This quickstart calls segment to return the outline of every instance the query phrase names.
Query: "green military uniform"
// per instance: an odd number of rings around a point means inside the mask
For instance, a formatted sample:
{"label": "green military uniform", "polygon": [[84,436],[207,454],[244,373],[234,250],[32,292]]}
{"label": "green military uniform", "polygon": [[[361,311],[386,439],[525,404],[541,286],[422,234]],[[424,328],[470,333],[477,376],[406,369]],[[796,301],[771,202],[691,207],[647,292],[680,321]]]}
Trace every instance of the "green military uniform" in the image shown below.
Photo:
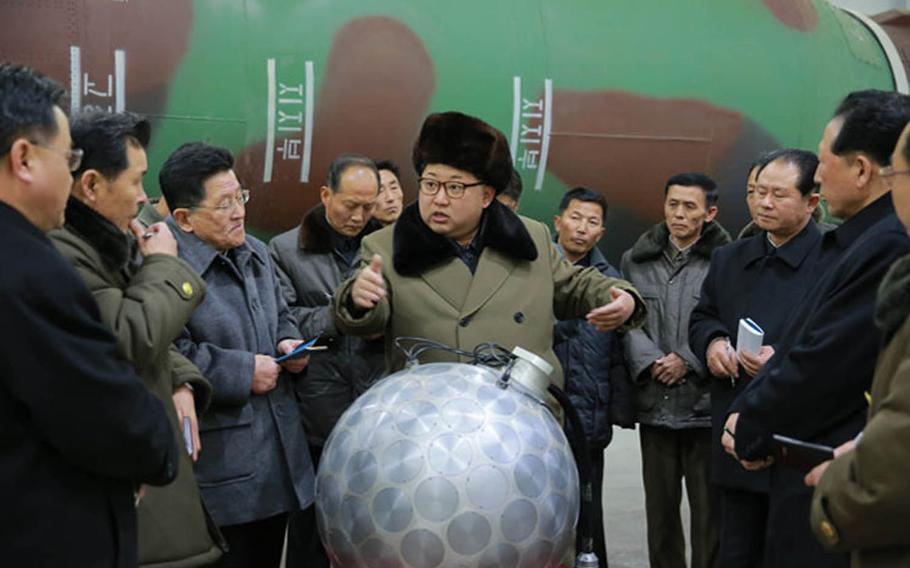
{"label": "green military uniform", "polygon": [[[75,268],[97,301],[103,321],[112,329],[123,357],[132,363],[147,387],[163,401],[181,449],[185,445],[171,396],[178,386],[188,383],[193,387],[198,414],[207,406],[212,388],[196,367],[173,347],[172,343],[205,295],[205,283],[185,262],[177,257],[161,254],[148,256],[141,265],[133,265],[136,249],[133,239],[84,204],[71,198],[66,210],[67,226],[50,234],[51,241]],[[221,537],[205,512],[194,476],[192,463],[186,451],[182,451],[176,481],[164,487],[146,487],[146,494],[137,509],[140,565],[159,567],[193,566],[209,564],[221,556]]]}
{"label": "green military uniform", "polygon": [[881,285],[876,308],[876,325],[884,332],[885,346],[879,357],[873,381],[868,422],[856,447],[832,462],[819,482],[813,498],[811,522],[818,539],[826,546],[835,550],[852,551],[852,567],[858,568],[910,567],[910,426],[910,301],[910,257],[905,257],[895,263]]}

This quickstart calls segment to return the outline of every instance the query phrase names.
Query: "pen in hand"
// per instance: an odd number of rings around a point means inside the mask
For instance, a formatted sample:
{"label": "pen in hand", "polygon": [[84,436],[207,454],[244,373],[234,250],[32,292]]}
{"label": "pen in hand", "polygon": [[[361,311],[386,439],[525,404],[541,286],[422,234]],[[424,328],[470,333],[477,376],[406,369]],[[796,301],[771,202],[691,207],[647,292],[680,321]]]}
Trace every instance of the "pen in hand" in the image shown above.
{"label": "pen in hand", "polygon": [[[727,352],[734,357],[734,361],[736,365],[735,351],[733,348],[729,337],[725,338]],[[731,374],[730,377],[730,381],[731,387],[735,387],[735,376]]]}

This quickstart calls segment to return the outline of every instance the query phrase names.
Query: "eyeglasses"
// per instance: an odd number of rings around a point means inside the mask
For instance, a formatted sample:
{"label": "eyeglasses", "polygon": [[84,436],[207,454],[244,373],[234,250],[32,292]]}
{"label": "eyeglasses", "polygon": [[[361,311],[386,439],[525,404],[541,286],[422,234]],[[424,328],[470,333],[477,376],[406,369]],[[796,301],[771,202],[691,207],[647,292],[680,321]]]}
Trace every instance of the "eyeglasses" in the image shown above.
{"label": "eyeglasses", "polygon": [[444,188],[445,194],[452,199],[458,199],[463,197],[467,188],[478,186],[485,185],[485,182],[481,181],[475,183],[467,184],[455,181],[449,181],[443,182],[430,178],[419,178],[419,185],[420,192],[429,196],[433,196],[437,194],[440,188]]}
{"label": "eyeglasses", "polygon": [[886,178],[893,177],[901,175],[910,175],[910,169],[900,170],[894,170],[892,166],[887,166],[879,169],[879,173],[880,177]]}
{"label": "eyeglasses", "polygon": [[234,197],[225,199],[223,202],[216,206],[209,206],[197,205],[191,208],[196,209],[207,209],[212,210],[218,213],[225,213],[232,210],[237,206],[243,207],[250,199],[250,189],[241,189]]}
{"label": "eyeglasses", "polygon": [[63,150],[47,144],[35,141],[29,141],[36,146],[52,151],[61,155],[66,159],[69,170],[71,173],[78,170],[82,162],[84,151],[79,148],[72,148],[67,150]]}

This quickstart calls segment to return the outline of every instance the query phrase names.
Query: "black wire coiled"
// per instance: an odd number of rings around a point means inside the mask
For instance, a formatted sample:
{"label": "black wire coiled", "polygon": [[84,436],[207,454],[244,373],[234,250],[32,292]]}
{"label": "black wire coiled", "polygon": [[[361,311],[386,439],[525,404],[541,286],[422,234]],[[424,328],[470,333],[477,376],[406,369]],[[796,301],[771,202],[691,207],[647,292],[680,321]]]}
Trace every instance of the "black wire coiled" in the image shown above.
{"label": "black wire coiled", "polygon": [[[468,359],[471,364],[479,364],[497,368],[507,366],[514,362],[515,356],[499,344],[488,342],[479,344],[471,351],[455,348],[439,342],[423,338],[406,336],[398,336],[394,341],[396,346],[406,357],[408,367],[417,364],[421,355],[429,350],[442,350]],[[403,342],[412,342],[411,347],[405,347]]]}

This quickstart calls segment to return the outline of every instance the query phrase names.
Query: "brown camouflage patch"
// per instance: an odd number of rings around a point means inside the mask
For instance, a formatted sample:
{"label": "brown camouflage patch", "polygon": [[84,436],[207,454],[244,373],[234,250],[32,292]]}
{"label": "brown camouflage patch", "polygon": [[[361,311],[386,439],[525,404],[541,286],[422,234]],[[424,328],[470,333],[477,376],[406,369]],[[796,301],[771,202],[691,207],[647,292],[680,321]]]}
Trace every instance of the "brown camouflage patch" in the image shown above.
{"label": "brown camouflage patch", "polygon": [[[375,159],[390,158],[401,166],[406,203],[415,196],[416,178],[410,165],[411,148],[428,109],[435,86],[435,72],[432,60],[421,40],[410,28],[398,21],[387,17],[366,17],[350,21],[336,33],[315,99],[312,164],[309,184],[299,183],[299,163],[275,161],[272,182],[249,205],[249,221],[254,229],[271,233],[285,231],[299,223],[303,214],[318,201],[319,189],[323,184],[331,161],[341,153],[359,153]],[[262,179],[264,142],[245,149],[239,161],[249,179]]]}
{"label": "brown camouflage patch", "polygon": [[[92,73],[100,88],[106,88],[106,75],[113,72],[114,49],[126,50],[126,105],[129,110],[146,114],[159,114],[165,109],[167,92],[178,66],[186,53],[193,20],[192,3],[181,0],[157,0],[153,3],[131,2],[8,2],[2,7],[5,25],[0,37],[0,60],[11,61],[31,66],[52,77],[70,90],[70,46],[80,46],[83,69]],[[86,103],[93,104],[101,101],[87,97]],[[137,30],[154,31],[154,33],[137,33]],[[161,41],[161,35],[166,33],[167,41]]]}
{"label": "brown camouflage patch", "polygon": [[766,7],[770,10],[777,20],[786,26],[801,31],[812,31],[818,25],[819,17],[812,0],[762,0]]}

